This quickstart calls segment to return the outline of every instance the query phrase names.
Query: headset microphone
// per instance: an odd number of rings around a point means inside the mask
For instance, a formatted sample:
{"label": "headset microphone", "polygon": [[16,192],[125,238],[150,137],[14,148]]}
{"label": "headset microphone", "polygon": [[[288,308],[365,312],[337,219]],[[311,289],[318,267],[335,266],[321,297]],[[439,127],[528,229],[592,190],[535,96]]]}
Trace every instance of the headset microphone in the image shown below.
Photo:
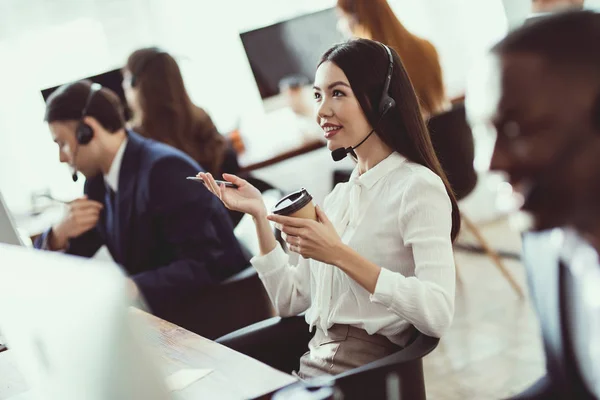
{"label": "headset microphone", "polygon": [[[389,64],[383,88],[382,95],[379,105],[379,118],[376,126],[377,126],[385,114],[395,106],[395,100],[389,95],[389,90],[393,69],[393,57],[389,47],[382,43],[380,43],[387,53],[389,60]],[[331,153],[332,159],[336,162],[343,159],[350,153],[361,145],[376,131],[374,127],[365,138],[360,143],[353,147],[335,149]]]}
{"label": "headset microphone", "polygon": [[79,148],[79,142],[77,142],[76,146],[77,146],[74,151],[73,154],[71,165],[73,169],[72,178],[73,182],[77,182],[78,180],[78,169],[76,164],[76,160]]}
{"label": "headset microphone", "polygon": [[344,148],[340,148],[336,149],[331,152],[331,155],[334,161],[339,161],[345,158],[347,154],[351,153],[355,149],[357,148],[361,145],[371,136],[374,131],[375,133],[375,129],[372,129],[370,132],[360,143],[353,147]]}
{"label": "headset microphone", "polygon": [[345,158],[347,154],[351,151],[352,151],[352,148],[340,148],[333,150],[331,153],[332,158],[334,162],[340,161]]}

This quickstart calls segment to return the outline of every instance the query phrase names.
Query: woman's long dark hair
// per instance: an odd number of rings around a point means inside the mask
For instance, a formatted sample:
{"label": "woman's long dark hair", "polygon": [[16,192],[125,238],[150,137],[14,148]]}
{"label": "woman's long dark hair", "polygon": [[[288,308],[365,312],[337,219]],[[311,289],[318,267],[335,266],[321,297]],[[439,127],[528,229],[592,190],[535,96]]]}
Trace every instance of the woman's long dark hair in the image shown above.
{"label": "woman's long dark hair", "polygon": [[380,120],[378,109],[389,64],[389,57],[384,47],[379,42],[363,39],[358,39],[336,45],[324,53],[319,65],[327,61],[333,62],[344,72],[361,107],[371,126],[376,127],[376,133],[386,145],[411,161],[427,167],[441,178],[445,186],[452,205],[452,219],[451,240],[455,239],[460,229],[461,220],[456,198],[434,150],[428,129],[422,117],[421,110],[412,85],[398,54],[392,49],[394,64],[389,93],[397,105]]}
{"label": "woman's long dark hair", "polygon": [[176,61],[171,55],[156,48],[144,48],[133,52],[128,58],[126,67],[135,78],[135,87],[139,90],[138,99],[142,112],[142,118],[141,125],[132,128],[141,134],[152,139],[168,144],[179,149],[188,154],[194,159],[206,170],[219,177],[227,145],[226,139],[219,133],[209,115],[201,108],[194,105],[186,91],[181,73]]}

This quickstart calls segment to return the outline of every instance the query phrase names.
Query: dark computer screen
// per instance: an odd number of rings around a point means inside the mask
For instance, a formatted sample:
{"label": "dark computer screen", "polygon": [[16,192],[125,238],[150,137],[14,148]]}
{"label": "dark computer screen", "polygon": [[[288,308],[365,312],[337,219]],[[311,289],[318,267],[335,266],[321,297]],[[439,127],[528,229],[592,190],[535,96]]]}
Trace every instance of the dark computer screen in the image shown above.
{"label": "dark computer screen", "polygon": [[244,47],[256,81],[263,99],[279,94],[279,81],[285,77],[299,75],[313,83],[316,67],[323,53],[334,44],[342,42],[344,38],[337,29],[337,17],[335,8],[330,8],[325,10],[305,15],[262,28],[242,33],[240,35]]}
{"label": "dark computer screen", "polygon": [[[126,120],[130,118],[130,112],[127,106],[124,92],[122,86],[123,77],[120,69],[115,69],[110,71],[83,79],[87,79],[100,84],[116,93],[120,98],[124,108]],[[46,103],[48,98],[60,85],[58,86],[41,90],[41,93]]]}

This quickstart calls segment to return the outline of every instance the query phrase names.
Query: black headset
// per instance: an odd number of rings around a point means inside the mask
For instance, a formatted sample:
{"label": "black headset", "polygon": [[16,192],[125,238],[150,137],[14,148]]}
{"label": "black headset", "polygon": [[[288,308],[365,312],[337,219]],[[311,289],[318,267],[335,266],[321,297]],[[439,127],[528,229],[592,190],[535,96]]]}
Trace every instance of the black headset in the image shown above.
{"label": "black headset", "polygon": [[384,48],[388,55],[389,59],[389,64],[379,104],[379,118],[373,128],[361,142],[352,147],[334,149],[331,153],[332,159],[337,162],[345,158],[347,154],[354,154],[354,150],[360,146],[372,135],[384,116],[393,108],[395,107],[396,103],[394,99],[390,95],[389,90],[392,77],[393,67],[394,63],[392,53],[389,47],[382,43],[378,43]]}
{"label": "black headset", "polygon": [[90,91],[87,97],[86,102],[82,110],[81,116],[76,129],[76,139],[79,145],[87,145],[93,139],[94,133],[92,127],[84,122],[84,119],[87,115],[89,107],[94,96],[96,92],[100,91],[103,87],[98,83],[92,83],[90,87]]}
{"label": "black headset", "polygon": [[147,50],[154,52],[144,61],[141,64],[135,71],[131,71],[131,76],[130,83],[131,87],[135,87],[137,83],[138,78],[149,65],[156,59],[161,55],[168,53],[158,47],[152,47]]}
{"label": "black headset", "polygon": [[387,74],[382,93],[382,96],[379,105],[379,110],[380,118],[384,116],[389,110],[393,108],[396,104],[395,100],[391,97],[389,93],[389,89],[392,77],[394,63],[392,54],[390,49],[386,44],[381,43],[388,55],[389,59],[389,65]]}

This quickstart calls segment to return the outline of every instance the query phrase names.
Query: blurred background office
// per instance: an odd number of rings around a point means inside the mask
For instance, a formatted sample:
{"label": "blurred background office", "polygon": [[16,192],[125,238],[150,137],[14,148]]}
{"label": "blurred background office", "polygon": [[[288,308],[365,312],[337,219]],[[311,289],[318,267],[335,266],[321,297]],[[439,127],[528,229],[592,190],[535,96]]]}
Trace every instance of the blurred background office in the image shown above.
{"label": "blurred background office", "polygon": [[[261,133],[258,120],[265,114],[265,104],[256,81],[240,34],[325,9],[330,10],[310,25],[311,37],[336,36],[337,13],[335,0],[308,0],[300,2],[288,0],[263,0],[248,2],[231,0],[207,3],[182,0],[170,2],[157,0],[59,1],[30,0],[25,2],[9,0],[0,3],[0,48],[5,58],[0,76],[1,91],[0,96],[0,148],[7,149],[0,161],[0,185],[8,203],[15,212],[26,212],[31,206],[31,193],[48,189],[57,197],[69,198],[81,192],[82,181],[75,185],[70,181],[67,168],[56,160],[54,148],[42,119],[44,103],[40,90],[57,86],[66,82],[123,68],[129,55],[137,49],[159,45],[173,55],[179,64],[190,99],[209,114],[219,132],[227,133],[248,123],[248,134]],[[443,71],[447,98],[463,95],[468,68],[474,58],[506,32],[507,22],[502,1],[452,1],[432,0],[416,3],[406,0],[391,0],[390,5],[410,32],[430,41],[437,49]],[[285,185],[299,165],[291,161],[288,167],[268,168],[260,172],[260,177],[291,190],[300,185],[310,186],[311,178]],[[313,172],[333,170],[326,151],[322,150],[309,155]],[[309,39],[296,39],[289,32],[292,21],[278,34],[298,48],[316,42]],[[312,190],[320,201],[330,189],[330,177],[326,175],[327,184]],[[311,50],[318,57],[330,43],[324,43]],[[281,139],[285,139],[287,127],[279,125]],[[19,179],[15,180],[13,171],[19,171]],[[283,117],[274,124],[286,124]],[[309,60],[313,69],[316,61]]]}

